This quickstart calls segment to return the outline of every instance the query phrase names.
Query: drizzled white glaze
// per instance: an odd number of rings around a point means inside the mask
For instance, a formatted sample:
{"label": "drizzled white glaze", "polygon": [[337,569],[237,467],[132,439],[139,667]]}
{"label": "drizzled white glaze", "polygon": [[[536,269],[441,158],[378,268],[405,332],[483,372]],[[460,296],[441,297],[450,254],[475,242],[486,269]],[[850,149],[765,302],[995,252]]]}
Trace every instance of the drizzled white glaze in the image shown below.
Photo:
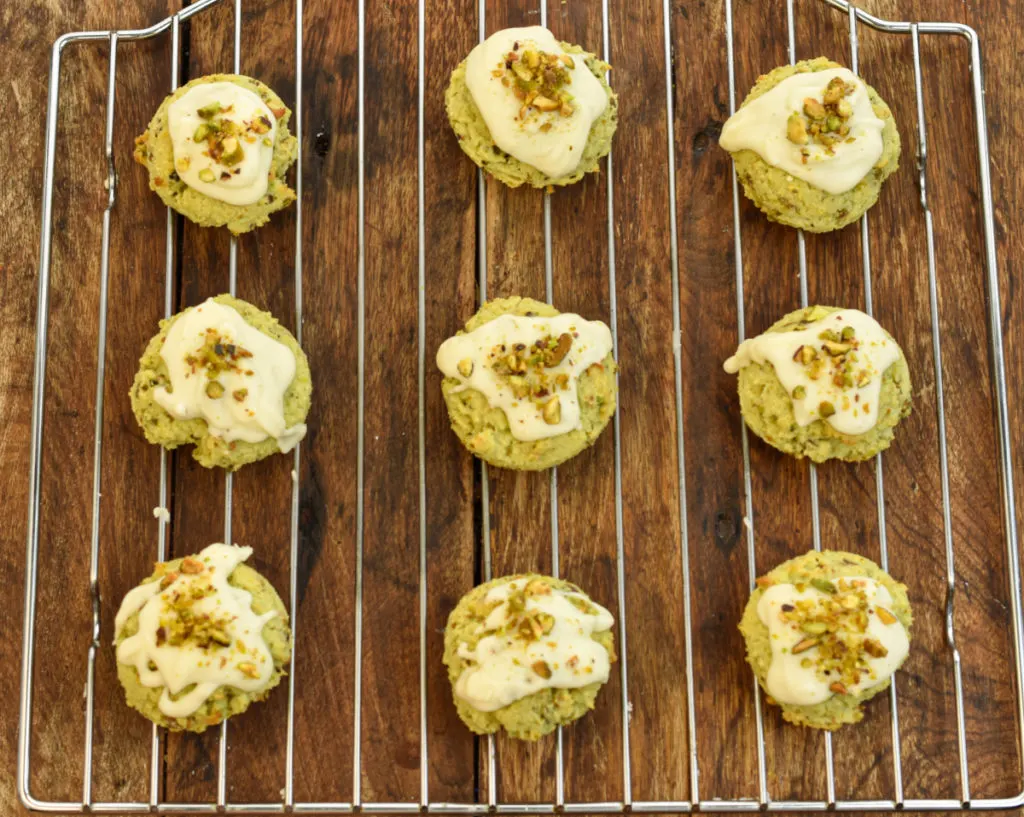
{"label": "drizzled white glaze", "polygon": [[[497,146],[515,158],[539,170],[550,178],[557,178],[572,173],[579,163],[592,125],[603,113],[608,103],[607,93],[587,67],[582,54],[572,55],[576,66],[568,71],[572,81],[567,87],[576,108],[571,117],[563,117],[557,111],[529,118],[525,123],[516,118],[523,102],[492,73],[518,42],[520,48],[532,47],[550,54],[563,54],[562,46],[548,29],[538,26],[500,30],[474,48],[467,59],[466,74],[467,86]],[[551,129],[544,133],[539,129],[546,124],[551,124]]]}
{"label": "drizzled white glaze", "polygon": [[[176,319],[167,334],[160,353],[170,375],[171,390],[161,387],[154,388],[154,400],[176,419],[204,418],[211,434],[230,442],[237,440],[259,442],[269,437],[275,438],[281,452],[288,452],[305,436],[305,424],[286,427],[284,415],[284,396],[296,374],[296,359],[291,349],[250,325],[237,310],[209,299]],[[220,397],[212,397],[206,392],[209,381],[206,368],[197,368],[186,359],[203,346],[208,329],[213,329],[229,343],[251,352],[252,356],[239,359],[240,371],[222,371],[216,379],[224,389]],[[236,399],[235,393],[246,390],[243,400]]]}
{"label": "drizzled white glaze", "polygon": [[[463,388],[474,389],[482,393],[492,407],[501,409],[508,419],[511,435],[518,440],[530,441],[552,437],[582,427],[577,385],[579,376],[592,365],[604,361],[612,349],[611,331],[602,321],[588,321],[576,314],[566,313],[553,317],[527,317],[505,314],[468,333],[449,338],[440,347],[437,354],[437,365],[445,376],[460,379]],[[529,399],[517,399],[506,382],[501,379],[487,363],[490,350],[503,344],[510,350],[519,343],[529,346],[545,335],[556,337],[564,333],[574,335],[571,350],[558,365],[546,370],[553,375],[566,374],[569,378],[569,389],[557,392],[561,406],[560,422],[549,424],[544,420],[541,410]],[[473,361],[472,373],[467,378],[459,372],[459,363],[466,359]]]}
{"label": "drizzled white glaze", "polygon": [[[462,672],[455,684],[455,694],[479,711],[494,711],[545,688],[569,689],[582,687],[595,682],[607,682],[611,659],[606,648],[591,638],[592,634],[610,630],[614,623],[611,613],[581,593],[555,589],[545,595],[527,595],[525,608],[527,612],[536,611],[553,616],[554,624],[550,632],[533,642],[517,638],[514,633],[502,634],[497,632],[510,618],[507,600],[514,589],[522,589],[523,582],[513,582],[491,588],[485,598],[487,602],[501,602],[488,616],[479,631],[486,633],[472,650],[465,642],[459,646],[458,654],[463,660],[476,662]],[[593,614],[583,612],[571,602],[570,598],[586,601],[596,610]],[[544,679],[532,666],[538,662],[545,662],[550,671],[550,677]]]}
{"label": "drizzled white glaze", "polygon": [[[875,115],[864,83],[846,68],[836,68],[822,71],[798,73],[780,82],[769,91],[740,108],[724,125],[719,141],[722,148],[732,153],[744,149],[752,150],[768,163],[831,194],[839,194],[854,188],[881,157],[883,149],[882,132],[885,123]],[[834,147],[834,155],[828,155],[824,146],[817,144],[797,145],[787,138],[787,122],[792,112],[802,112],[804,100],[809,96],[821,102],[826,85],[836,76],[855,85],[855,91],[846,98],[854,110],[849,120],[851,142],[841,142]],[[806,164],[803,160],[802,150],[808,154]]]}
{"label": "drizzled white glaze", "polygon": [[[227,583],[235,568],[251,555],[252,548],[217,543],[209,546],[194,557],[206,569],[196,574],[182,573],[161,592],[161,581],[148,582],[133,589],[125,597],[115,618],[115,641],[132,614],[139,613],[138,631],[121,642],[116,651],[118,663],[133,665],[145,687],[165,687],[157,706],[168,717],[186,717],[196,711],[219,686],[228,685],[246,691],[255,691],[265,686],[273,672],[274,662],[262,633],[263,625],[277,614],[273,610],[258,616],[251,609],[252,595]],[[230,637],[231,645],[200,647],[189,642],[173,647],[157,632],[170,630],[177,615],[171,606],[176,596],[186,599],[194,588],[213,588],[210,593],[192,603],[191,610],[196,616],[207,615],[224,622],[224,630]]]}
{"label": "drizzled white glaze", "polygon": [[[259,201],[267,191],[277,129],[277,121],[270,109],[255,92],[230,82],[199,83],[168,106],[168,129],[172,141],[175,169],[180,177],[187,185],[212,198],[234,205],[248,205]],[[219,103],[227,112],[217,116],[232,121],[244,128],[257,117],[265,116],[271,124],[270,131],[254,137],[252,141],[240,140],[245,154],[241,162],[229,167],[209,157],[205,140],[197,143],[192,139],[198,127],[206,121],[196,111],[213,103]],[[205,169],[214,173],[214,181],[205,181],[199,176]]]}
{"label": "drizzled white glaze", "polygon": [[[768,694],[783,704],[812,705],[828,700],[834,693],[829,688],[831,681],[839,679],[820,678],[814,666],[800,666],[805,659],[815,660],[817,647],[793,655],[792,648],[806,637],[797,625],[782,618],[782,605],[805,599],[826,599],[828,594],[809,586],[800,592],[793,584],[776,584],[765,590],[757,606],[758,617],[768,628],[772,654],[771,662],[765,681]],[[878,605],[891,611],[893,602],[889,591],[883,586],[866,577],[847,577],[844,582],[861,581],[869,605],[868,626],[864,635],[877,641],[889,651],[884,657],[866,657],[869,673],[853,684],[845,684],[849,694],[857,694],[884,682],[899,668],[909,652],[909,637],[899,620],[892,624],[883,623],[876,611]]]}
{"label": "drizzled white glaze", "polygon": [[[835,312],[799,331],[769,332],[744,341],[724,365],[725,372],[735,373],[747,365],[770,363],[782,385],[791,397],[797,387],[804,387],[805,397],[791,399],[797,424],[803,426],[822,418],[840,433],[852,435],[864,434],[877,424],[882,378],[885,370],[899,359],[899,348],[875,320],[859,310],[848,309]],[[839,333],[845,328],[853,326],[858,343],[855,371],[866,370],[871,377],[863,386],[843,388],[836,385],[827,373],[812,380],[807,366],[793,358],[800,346],[810,346],[823,355],[820,333],[829,330]],[[823,401],[831,403],[836,413],[830,417],[820,418],[819,408]]]}

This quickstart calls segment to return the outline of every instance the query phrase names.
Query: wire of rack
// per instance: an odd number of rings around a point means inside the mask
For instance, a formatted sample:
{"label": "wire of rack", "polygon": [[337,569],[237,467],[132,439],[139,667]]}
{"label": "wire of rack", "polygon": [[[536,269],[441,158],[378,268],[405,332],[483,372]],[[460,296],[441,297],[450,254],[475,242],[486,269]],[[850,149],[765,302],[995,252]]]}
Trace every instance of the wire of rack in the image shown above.
{"label": "wire of rack", "polygon": [[[757,799],[700,799],[697,720],[695,712],[682,404],[682,353],[678,341],[674,347],[690,794],[689,800],[634,800],[632,796],[619,416],[614,421],[617,587],[621,678],[623,799],[616,802],[566,802],[561,729],[556,737],[556,786],[554,803],[502,804],[497,797],[495,744],[492,736],[486,742],[486,798],[472,803],[432,802],[428,785],[426,614],[424,0],[418,0],[418,390],[419,502],[420,795],[417,803],[364,802],[361,795],[360,721],[363,598],[362,595],[365,318],[358,312],[358,420],[353,777],[351,802],[296,802],[294,788],[295,680],[302,672],[294,659],[288,685],[285,785],[280,803],[227,802],[227,722],[222,723],[218,750],[216,803],[193,804],[161,801],[159,789],[160,735],[154,725],[150,760],[150,798],[143,802],[97,802],[92,794],[95,659],[101,644],[99,562],[100,484],[111,215],[118,187],[113,156],[116,62],[119,45],[168,34],[171,42],[171,89],[177,88],[180,25],[221,0],[201,0],[147,29],[66,33],[55,41],[49,66],[32,419],[17,786],[23,804],[38,812],[153,813],[614,813],[626,810],[639,812],[1012,809],[1024,805],[1024,793],[1004,798],[972,798],[967,758],[962,671],[953,616],[956,596],[934,230],[928,197],[928,147],[920,49],[922,35],[952,35],[967,40],[976,133],[993,390],[995,405],[1016,688],[1017,735],[1024,735],[1024,625],[980,39],[971,27],[954,23],[892,22],[869,14],[844,0],[819,0],[849,18],[850,64],[858,72],[858,25],[912,39],[919,152],[917,176],[927,244],[931,336],[936,382],[939,460],[946,562],[945,636],[953,660],[960,798],[904,798],[896,686],[890,688],[894,791],[890,800],[837,800],[830,734],[824,736],[826,800],[783,801],[771,799],[765,758],[765,731],[756,680],[752,683],[757,731]],[[84,771],[81,802],[41,799],[30,788],[42,440],[49,310],[55,151],[57,142],[61,58],[66,47],[83,43],[107,43],[109,62],[105,113],[106,205],[102,217],[90,562],[93,623],[87,660]],[[365,294],[365,0],[358,0],[358,299],[361,308]],[[675,139],[670,126],[667,136],[673,329],[679,338],[679,254],[676,218]],[[618,353],[612,154],[607,158],[607,228],[611,333]],[[744,268],[738,178],[732,178],[738,340],[744,340]],[[747,429],[741,424],[745,513],[750,586],[757,574],[751,471]],[[294,478],[290,505],[290,591],[292,629],[298,628],[299,479]],[[295,247],[295,329],[302,343],[302,157],[298,155]],[[303,0],[295,0],[295,123],[300,146],[303,126]],[[487,297],[486,195],[482,170],[477,181],[478,290],[481,304]],[[732,0],[724,0],[729,108],[734,111],[736,102]],[[883,570],[888,567],[882,454],[875,458],[877,512]],[[170,316],[173,302],[175,216],[168,209],[164,315]],[[670,0],[663,1],[667,122],[673,123]],[[860,222],[866,312],[873,313],[869,217]],[[557,469],[550,476],[552,564],[559,571]],[[551,208],[549,195],[544,198],[545,280],[548,300],[552,294]],[[821,548],[816,471],[810,466],[813,547]],[[234,0],[233,69],[237,73],[241,55],[242,0]],[[807,259],[802,233],[797,238],[801,305],[807,306]],[[489,513],[482,514],[484,578],[491,578]],[[787,0],[788,49],[791,63],[796,61],[794,0]],[[225,541],[231,541],[232,476],[225,477]],[[609,0],[602,0],[603,58],[611,57],[609,36]],[[160,454],[159,506],[168,500],[167,453]],[[229,273],[232,294],[237,280],[237,242],[230,242]],[[167,522],[158,522],[157,559],[165,559]],[[487,465],[481,465],[482,507],[490,507]],[[486,0],[478,0],[479,39],[486,37]],[[300,473],[300,448],[294,451],[295,476]],[[540,21],[546,25],[546,2],[541,0]]]}

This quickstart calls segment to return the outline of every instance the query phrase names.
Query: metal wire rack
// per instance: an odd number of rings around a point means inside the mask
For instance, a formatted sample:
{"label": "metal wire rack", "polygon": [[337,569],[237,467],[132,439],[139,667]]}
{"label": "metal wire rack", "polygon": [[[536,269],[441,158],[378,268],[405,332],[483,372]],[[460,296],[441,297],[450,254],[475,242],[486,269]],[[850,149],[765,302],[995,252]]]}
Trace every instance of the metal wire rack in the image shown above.
{"label": "metal wire rack", "polygon": [[[96,802],[92,794],[94,691],[96,652],[100,647],[99,541],[102,433],[111,216],[117,188],[113,149],[117,52],[121,44],[167,35],[171,38],[171,89],[177,87],[180,25],[222,0],[199,0],[164,21],[144,29],[63,34],[52,47],[46,130],[32,423],[17,790],[27,808],[43,812],[129,813],[611,813],[632,810],[638,812],[1012,809],[1024,805],[1024,790],[1013,798],[973,798],[967,760],[963,681],[953,615],[957,583],[950,514],[935,245],[928,197],[928,152],[920,41],[924,35],[953,35],[965,39],[969,50],[975,124],[991,363],[993,380],[1015,680],[1016,727],[1019,741],[1024,736],[1024,627],[980,39],[966,24],[894,22],[880,19],[842,0],[819,0],[848,17],[851,69],[858,71],[858,26],[911,38],[919,151],[916,155],[922,219],[926,240],[946,564],[945,642],[953,657],[960,797],[948,799],[904,798],[896,686],[890,688],[894,783],[892,798],[879,800],[837,800],[830,735],[825,737],[826,800],[783,801],[771,799],[765,756],[765,735],[757,684],[753,682],[757,734],[758,797],[749,799],[700,799],[687,544],[682,361],[679,345],[674,349],[690,799],[681,801],[634,801],[631,779],[620,428],[614,419],[617,585],[620,645],[623,799],[617,802],[566,802],[561,730],[556,743],[556,797],[552,803],[502,804],[497,797],[494,738],[486,740],[486,787],[477,803],[433,802],[429,791],[427,725],[425,383],[424,0],[418,0],[419,555],[421,765],[419,803],[364,802],[361,796],[360,713],[363,597],[362,594],[365,318],[361,309],[357,325],[359,372],[353,774],[351,802],[297,802],[294,789],[295,673],[289,676],[284,789],[279,803],[227,802],[227,723],[221,724],[215,803],[193,804],[161,801],[159,736],[154,726],[147,802]],[[106,43],[109,58],[104,150],[107,164],[107,201],[102,224],[89,580],[93,605],[92,641],[87,654],[83,796],[77,801],[52,801],[30,790],[42,450],[56,149],[62,54],[69,45]],[[365,303],[365,173],[364,173],[365,1],[359,0],[358,45],[358,302]],[[681,321],[674,136],[669,126],[668,152],[673,327],[678,337]],[[738,340],[744,339],[744,282],[740,197],[735,172],[732,177]],[[612,155],[607,158],[609,296],[615,353],[618,352]],[[300,342],[302,328],[302,156],[296,169],[295,324]],[[291,490],[290,605],[293,628],[297,629],[299,482]],[[295,127],[302,145],[303,0],[295,0]],[[478,178],[478,287],[481,302],[487,298],[486,197],[482,172]],[[667,121],[673,122],[670,0],[663,0]],[[732,0],[724,0],[730,112],[736,108]],[[169,317],[173,306],[174,223],[168,210],[164,311]],[[882,568],[888,568],[882,456],[875,465]],[[867,215],[860,221],[863,279],[868,313],[872,310],[871,257]],[[550,478],[553,573],[559,572],[557,469]],[[548,299],[552,293],[551,211],[549,197],[544,200],[545,280]],[[746,517],[753,520],[750,459],[746,429],[741,425]],[[813,547],[821,549],[817,477],[810,465]],[[798,236],[799,281],[802,305],[807,305],[807,261],[803,235]],[[241,0],[234,0],[234,72],[240,69]],[[225,477],[225,541],[231,541],[232,475]],[[757,574],[754,525],[745,530],[751,584]],[[789,59],[795,61],[794,0],[786,0]],[[609,0],[602,0],[603,58],[609,59]],[[162,453],[158,501],[162,507],[168,498],[167,457]],[[237,281],[237,243],[230,243],[230,292]],[[166,558],[166,522],[160,520],[156,556]],[[479,36],[485,38],[486,0],[479,0]],[[481,477],[484,508],[490,494],[486,465]],[[483,547],[485,578],[491,577],[489,548]],[[483,541],[490,541],[488,514],[483,515]],[[546,24],[546,3],[540,0],[540,22]],[[299,472],[299,449],[294,452],[295,471]]]}

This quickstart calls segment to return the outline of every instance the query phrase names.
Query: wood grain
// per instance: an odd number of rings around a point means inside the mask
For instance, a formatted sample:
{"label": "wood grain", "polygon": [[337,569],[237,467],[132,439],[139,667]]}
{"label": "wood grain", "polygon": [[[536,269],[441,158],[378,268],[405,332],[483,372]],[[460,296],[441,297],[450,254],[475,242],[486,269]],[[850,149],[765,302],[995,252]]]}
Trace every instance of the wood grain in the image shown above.
{"label": "wood grain", "polygon": [[[357,194],[358,152],[356,128],[357,97],[355,12],[355,1],[342,3],[314,2],[305,4],[303,96],[305,101],[303,156],[303,248],[304,310],[303,341],[313,370],[338,373],[314,379],[319,422],[313,423],[302,446],[299,576],[300,605],[293,671],[304,693],[296,696],[296,800],[351,800],[354,723],[354,635],[351,625],[355,596],[357,433],[357,389],[353,386],[358,368],[357,341]],[[323,737],[330,734],[328,751]]]}
{"label": "wood grain", "polygon": [[[557,506],[552,506],[549,475],[490,471],[490,505],[481,508],[477,467],[448,430],[433,351],[474,312],[477,299],[477,176],[448,129],[442,98],[450,72],[477,40],[477,2],[431,0],[424,13],[424,256],[418,248],[418,24],[416,3],[365,3],[364,163],[359,164],[357,0],[305,0],[303,99],[303,342],[314,373],[314,408],[301,453],[295,721],[296,801],[353,800],[353,747],[360,747],[360,801],[417,803],[424,760],[430,801],[486,801],[486,742],[474,739],[457,720],[440,655],[447,612],[481,575],[481,545],[489,547],[493,573],[552,570],[552,514],[556,508],[560,573],[626,618],[631,792],[635,800],[691,798],[681,554],[690,564],[696,758],[700,799],[758,796],[753,686],[735,623],[750,581],[742,451],[735,381],[719,368],[740,336],[756,334],[801,303],[796,233],[768,222],[740,195],[743,326],[737,325],[737,264],[730,162],[715,142],[728,113],[725,0],[668,2],[672,62],[666,87],[663,2],[610,3],[606,33],[599,0],[547,1],[548,26],[560,37],[599,51],[607,33],[621,123],[610,168],[550,197],[554,305],[618,324],[623,525],[616,530],[614,431],[558,471]],[[944,634],[946,563],[925,227],[914,159],[918,144],[910,41],[859,27],[861,71],[891,105],[903,139],[901,166],[870,215],[871,307],[907,352],[914,381],[914,411],[880,462],[818,469],[821,545],[880,558],[883,529],[892,573],[908,584],[915,608],[914,651],[896,682],[905,797],[960,797],[953,662]],[[922,37],[929,154],[928,198],[934,218],[953,542],[972,797],[1012,796],[1022,788],[1001,496],[997,469],[977,168],[965,41]],[[102,112],[107,88],[104,44],[66,50],[56,176],[40,527],[32,792],[42,798],[75,801],[82,796],[84,721],[80,696],[90,639],[89,548],[103,178]],[[129,151],[169,84],[170,42],[166,37],[119,47],[115,155],[119,178],[112,222],[100,516],[101,625],[92,781],[98,799],[146,800],[151,728],[123,706],[109,642],[115,605],[155,559],[159,451],[141,441],[125,397],[139,354],[162,313],[166,215]],[[12,636],[0,680],[9,722],[18,693],[16,639],[20,635],[43,118],[49,43],[64,30],[151,23],[177,8],[166,0],[150,0],[127,11],[109,0],[0,8],[5,63],[25,66],[0,87],[0,107],[16,119],[8,182],[0,192],[0,332],[1,492],[12,511],[0,532],[1,624]],[[1023,502],[1022,409],[1013,387],[1024,377],[1020,160],[1024,91],[1013,82],[1023,10],[1013,2],[970,6],[950,0],[872,0],[863,7],[889,18],[957,19],[978,28],[984,48],[1017,507]],[[486,295],[545,297],[544,194],[485,182]],[[749,438],[756,572],[812,548],[810,470]],[[233,481],[232,539],[256,547],[255,565],[288,597],[292,457],[277,457],[242,470]],[[592,714],[563,733],[566,800],[618,801],[626,797],[618,666]],[[227,795],[231,801],[281,802],[288,698],[284,688],[228,728]],[[295,207],[238,243],[238,293],[295,329]],[[182,556],[224,536],[224,481],[182,452],[170,456],[170,552]],[[864,724],[834,737],[837,797],[892,797],[894,774],[888,697],[870,704]],[[294,0],[245,0],[240,65],[295,105]],[[774,799],[825,797],[823,736],[783,725],[775,708],[763,707],[768,794]],[[808,300],[864,308],[867,301],[860,227],[805,239]],[[732,0],[737,103],[761,73],[788,60],[783,1]],[[178,223],[175,308],[228,289],[228,235]],[[218,733],[166,736],[160,779],[167,799],[207,803],[216,796]],[[498,792],[501,802],[551,802],[558,773],[554,738],[529,746],[497,739]],[[224,3],[183,26],[183,79],[232,66],[232,7]],[[848,20],[820,3],[801,0],[796,7],[796,56],[850,60]],[[359,309],[366,325],[363,536],[357,539]],[[494,0],[486,5],[485,31],[539,22],[541,0]],[[359,546],[362,550],[362,690],[356,734],[354,617]],[[426,760],[421,753],[419,598],[426,583]],[[424,331],[425,507],[420,505],[418,333]],[[681,372],[685,485],[680,499],[676,421],[675,343]],[[19,813],[11,776],[0,785],[0,812]],[[625,609],[617,600],[617,536],[625,551]],[[0,737],[2,760],[14,769],[15,745],[8,729]],[[670,232],[678,234],[678,293],[673,293]],[[670,211],[669,144],[674,147],[676,210]],[[885,486],[884,520],[875,505],[879,474]],[[425,573],[420,572],[420,515],[425,519]],[[673,338],[673,294],[680,303],[680,337]],[[611,184],[615,251],[606,232]],[[491,541],[479,542],[483,512],[489,513]],[[359,184],[366,206],[360,247]],[[357,297],[362,256],[366,299]],[[425,311],[418,310],[420,261]]]}
{"label": "wood grain", "polygon": [[[474,526],[480,515],[475,489],[473,460],[450,431],[448,419],[433,363],[437,346],[457,331],[476,307],[476,263],[477,175],[475,166],[465,160],[456,140],[449,137],[447,117],[440,100],[458,60],[474,46],[477,36],[474,14],[468,13],[464,0],[451,0],[425,16],[426,65],[438,66],[424,77],[425,189],[425,374],[427,602],[427,656],[437,656],[443,653],[443,631],[449,612],[475,580],[481,544]],[[464,729],[456,714],[446,673],[428,663],[428,717],[429,795],[432,800],[471,802],[476,798],[476,739]]]}
{"label": "wood grain", "polygon": [[418,412],[417,351],[417,220],[409,216],[417,212],[417,20],[414,14],[396,14],[385,5],[370,6],[366,22],[366,163],[363,170],[366,189],[366,374],[363,622],[364,674],[362,703],[363,799],[405,803],[418,800],[420,711],[412,691],[418,689],[419,670],[417,609],[419,584],[418,434],[413,421]]}
{"label": "wood grain", "polygon": [[[682,617],[681,537],[675,404],[672,270],[670,260],[670,231],[668,153],[671,123],[667,122],[664,25],[661,3],[647,0],[614,8],[610,15],[610,56],[620,97],[620,127],[614,157],[616,283],[619,354],[621,362],[618,420],[620,428],[626,594],[620,616],[626,616],[627,644],[619,647],[628,658],[633,797],[637,799],[686,799],[688,790],[686,702]],[[638,202],[643,203],[643,219],[629,216]]]}

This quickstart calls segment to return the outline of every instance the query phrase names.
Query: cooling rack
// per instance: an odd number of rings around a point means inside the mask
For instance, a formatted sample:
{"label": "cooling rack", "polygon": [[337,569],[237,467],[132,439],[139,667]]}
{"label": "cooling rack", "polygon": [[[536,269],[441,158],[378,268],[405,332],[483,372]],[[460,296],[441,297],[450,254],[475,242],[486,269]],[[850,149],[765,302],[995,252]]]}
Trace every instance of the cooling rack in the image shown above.
{"label": "cooling rack", "polygon": [[[494,738],[480,742],[485,779],[476,802],[438,802],[430,798],[428,768],[426,619],[426,502],[424,384],[427,352],[424,332],[424,0],[418,0],[419,621],[420,784],[419,802],[367,802],[361,797],[361,728],[363,599],[361,546],[355,551],[355,689],[352,797],[348,802],[305,802],[295,798],[295,690],[299,673],[289,675],[284,785],[279,803],[228,801],[227,721],[219,729],[216,799],[208,803],[167,802],[161,798],[161,739],[155,726],[152,733],[149,798],[145,801],[100,801],[93,797],[93,776],[96,653],[105,647],[100,625],[100,509],[111,219],[118,188],[113,153],[117,59],[120,46],[156,37],[169,36],[172,88],[178,87],[181,25],[222,0],[199,0],[149,29],[66,33],[53,44],[46,127],[32,425],[17,784],[20,800],[30,809],[43,812],[129,813],[613,813],[624,812],[1010,809],[1024,805],[1024,792],[1005,798],[973,798],[968,762],[963,675],[954,612],[957,598],[940,334],[935,231],[928,198],[928,154],[925,102],[922,88],[921,38],[957,37],[967,44],[978,165],[981,234],[1012,643],[1017,742],[1024,740],[1024,627],[980,39],[971,27],[952,23],[884,21],[842,0],[817,0],[847,17],[851,68],[858,71],[858,26],[910,39],[916,97],[917,175],[926,245],[946,574],[945,645],[952,656],[959,797],[906,798],[903,790],[903,762],[896,685],[889,689],[894,791],[888,799],[837,800],[831,736],[824,737],[826,797],[817,801],[772,799],[761,700],[752,679],[757,733],[757,798],[701,798],[697,747],[701,734],[694,705],[690,569],[685,530],[684,414],[681,383],[683,362],[678,343],[674,355],[679,503],[683,520],[682,577],[690,797],[686,800],[640,800],[632,798],[625,553],[623,545],[622,455],[618,415],[614,423],[618,624],[623,796],[618,802],[570,802],[566,800],[562,732],[556,734],[555,799],[531,804],[499,802]],[[48,800],[47,793],[30,790],[44,407],[53,245],[54,165],[58,145],[58,111],[61,99],[61,59],[68,46],[106,46],[109,68],[105,111],[106,205],[102,215],[89,581],[93,608],[92,637],[86,657],[84,770],[81,800]],[[362,541],[365,375],[365,8],[360,0],[358,21],[359,396],[356,537]],[[663,4],[673,326],[678,338],[681,322],[670,3]],[[290,587],[288,587],[293,627],[297,631],[301,451],[296,448],[290,509]],[[735,172],[732,178],[738,340],[744,339],[744,263],[740,198]],[[617,308],[616,309],[613,156],[607,158],[609,297],[615,351],[618,352]],[[747,429],[741,427],[747,526],[744,529],[751,585],[758,571]],[[487,202],[483,174],[477,176],[478,299],[487,299]],[[295,326],[302,342],[302,154],[296,170]],[[303,0],[295,0],[295,130],[302,146]],[[731,0],[724,1],[726,51],[728,56],[728,109],[736,110],[737,90]],[[867,215],[860,221],[866,311],[873,312],[870,229]],[[173,304],[174,216],[168,211],[164,314],[170,316]],[[889,567],[881,454],[875,469],[882,568]],[[559,571],[558,469],[551,471],[552,563],[556,576]],[[549,301],[552,295],[551,197],[544,197],[545,281]],[[814,548],[821,549],[818,477],[814,466],[809,466]],[[808,262],[803,234],[798,236],[799,288],[802,305],[808,305]],[[234,0],[234,72],[240,70],[242,0]],[[796,61],[794,0],[786,0],[789,60]],[[158,504],[165,507],[169,498],[168,456],[162,452]],[[232,475],[225,477],[225,541],[231,541]],[[602,0],[603,57],[611,59],[608,0]],[[159,521],[156,559],[168,554],[166,521]],[[230,292],[237,282],[237,243],[229,245]],[[484,508],[490,493],[487,466],[480,468]],[[479,34],[483,38],[487,13],[485,0],[479,0]],[[484,578],[491,578],[490,548],[482,548]],[[483,514],[483,542],[491,541],[487,512]],[[546,3],[540,3],[540,22],[546,24]]]}

